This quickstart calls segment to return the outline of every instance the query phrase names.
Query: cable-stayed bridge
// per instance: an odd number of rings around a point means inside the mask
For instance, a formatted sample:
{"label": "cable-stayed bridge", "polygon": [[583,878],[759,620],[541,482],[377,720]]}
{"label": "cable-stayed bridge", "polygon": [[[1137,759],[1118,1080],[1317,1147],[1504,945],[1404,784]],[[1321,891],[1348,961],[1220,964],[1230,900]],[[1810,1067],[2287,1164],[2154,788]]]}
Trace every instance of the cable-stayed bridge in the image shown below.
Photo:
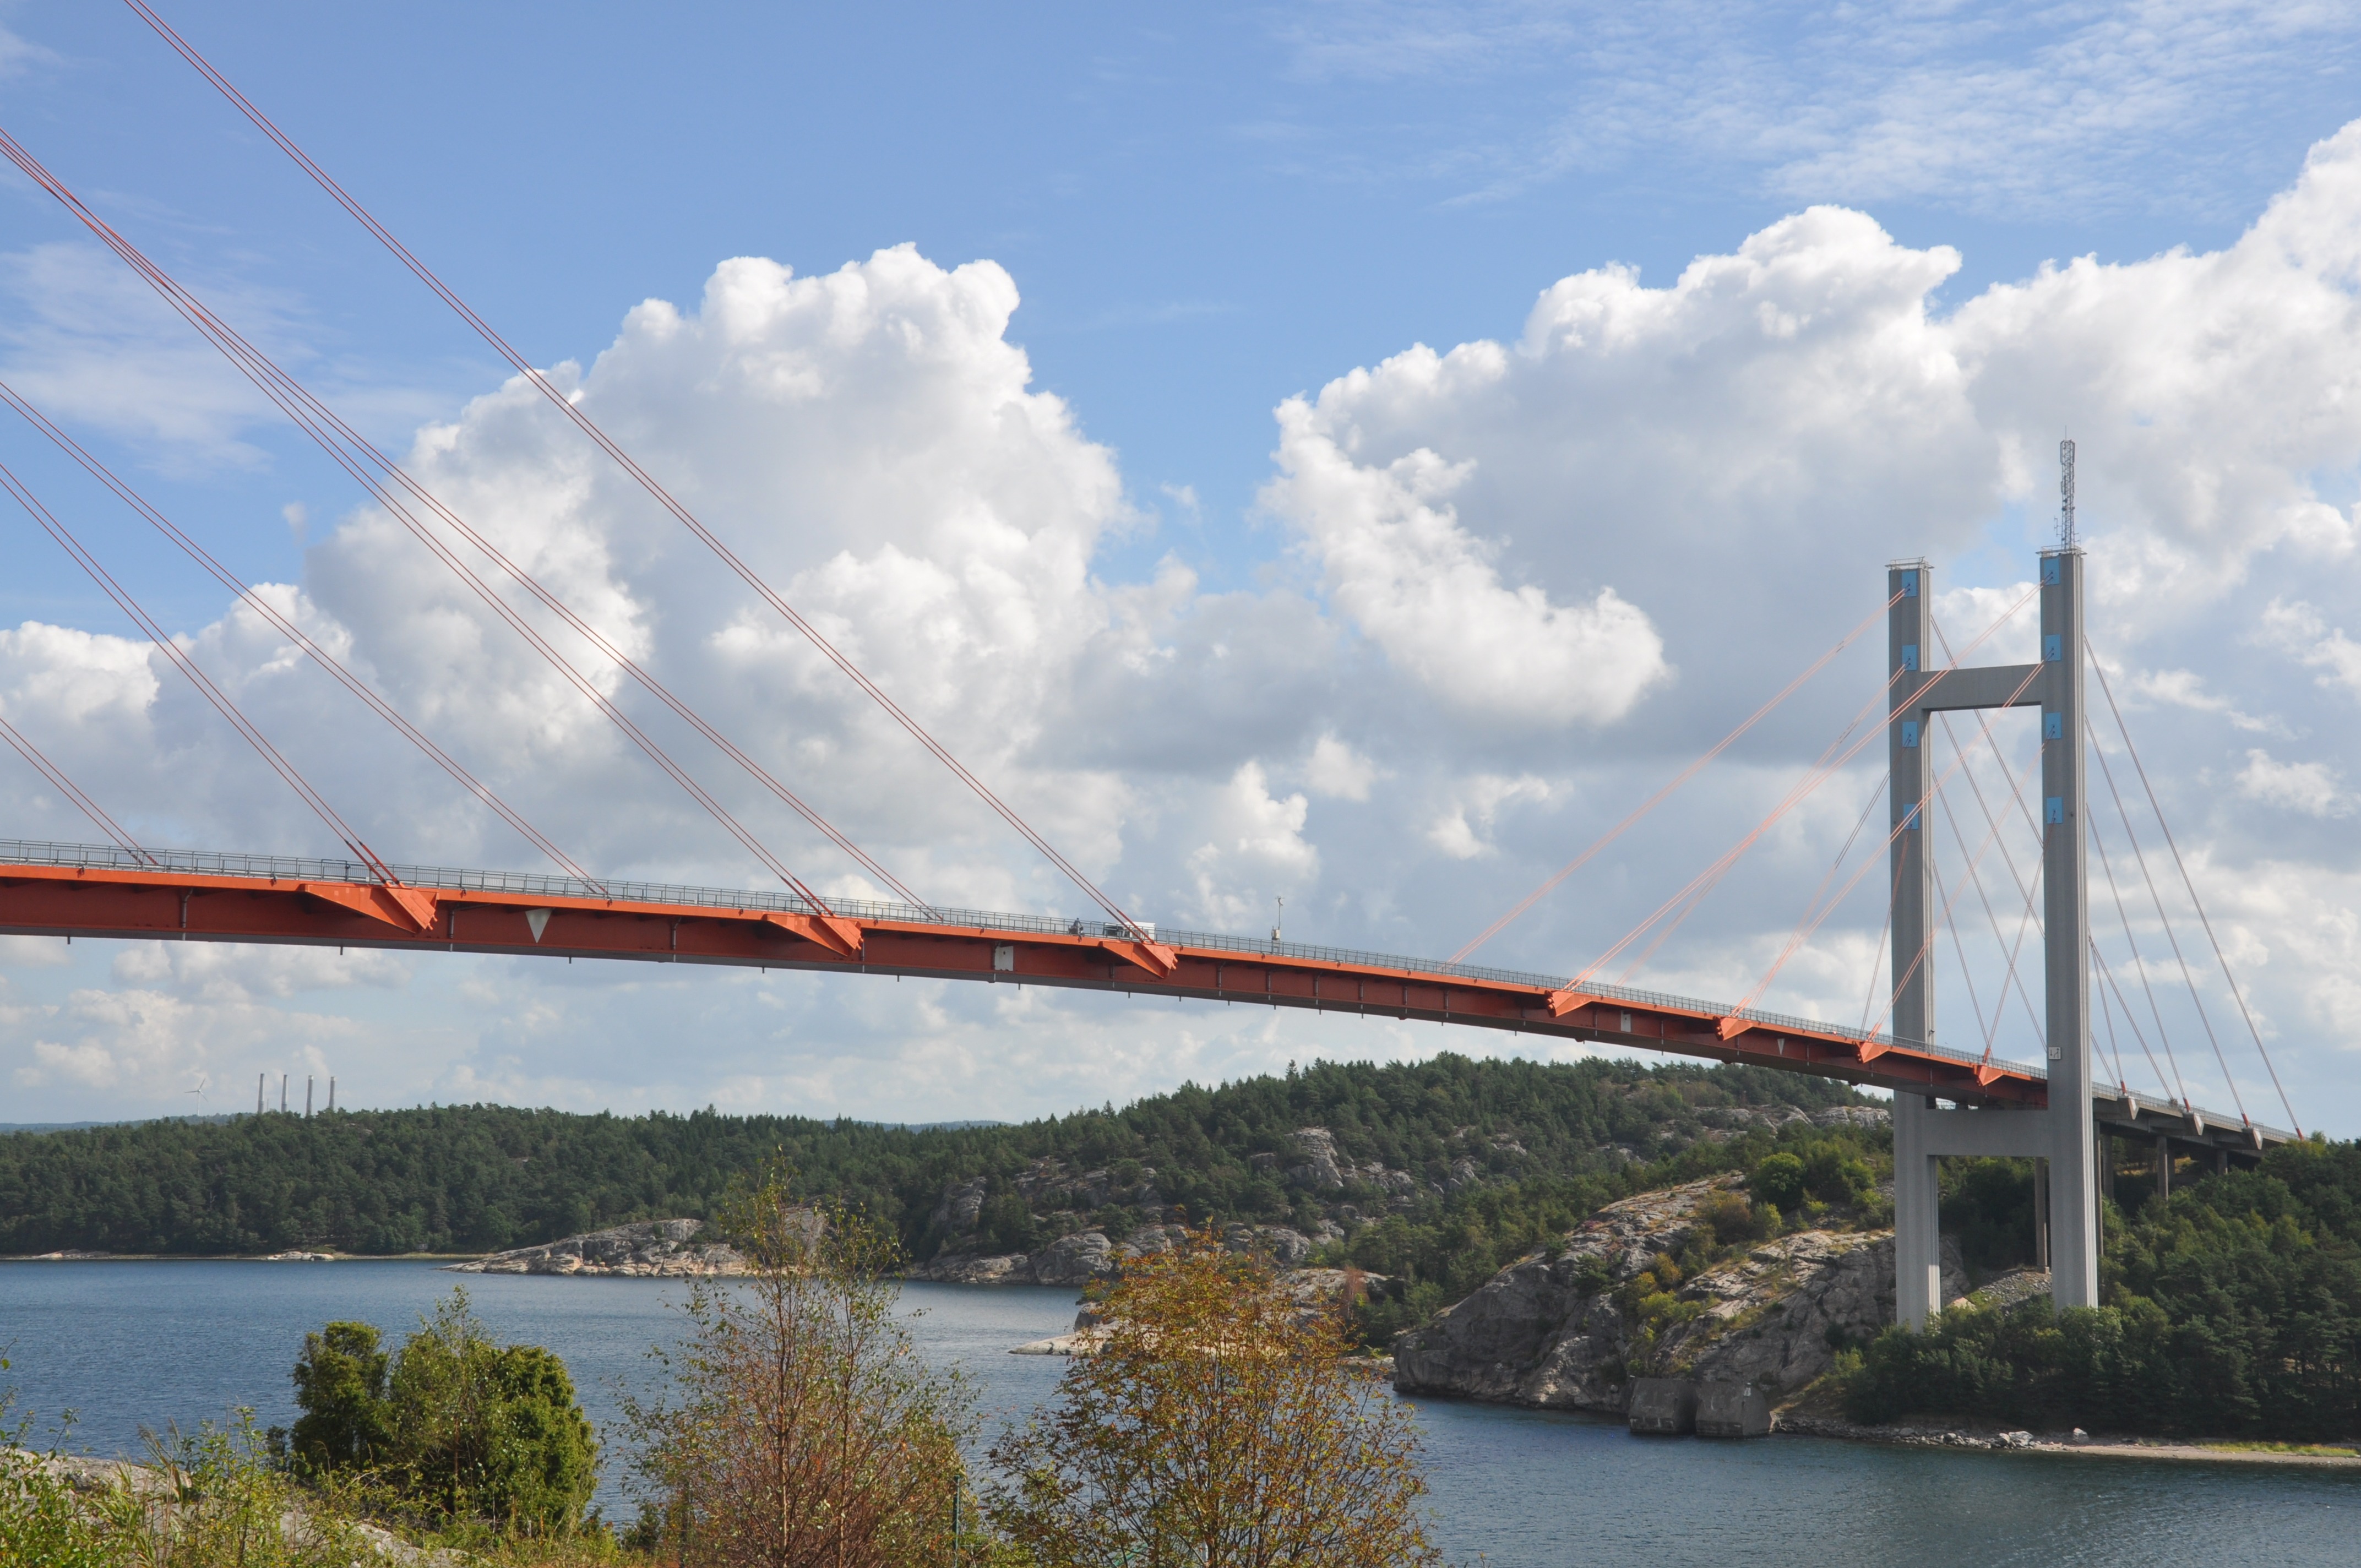
{"label": "cable-stayed bridge", "polygon": [[[1932,613],[1932,570],[1923,561],[1887,568],[1885,602],[1741,724],[1447,961],[1159,927],[1120,906],[480,316],[144,3],[126,0],[167,42],[753,595],[1096,907],[1087,918],[945,908],[928,900],[108,224],[3,128],[0,155],[48,192],[274,404],[499,621],[734,839],[779,892],[628,883],[598,878],[323,645],[11,387],[0,400],[556,868],[548,874],[403,866],[379,855],[76,532],[1,463],[0,482],[348,853],[345,860],[163,850],[141,843],[48,756],[37,739],[0,715],[0,736],[112,842],[100,846],[0,840],[0,931],[91,938],[370,948],[790,970],[1123,992],[1135,996],[1360,1014],[1772,1067],[1892,1091],[1895,1159],[1897,1297],[1913,1321],[1940,1305],[1937,1291],[1937,1162],[1947,1156],[2030,1157],[2045,1177],[2044,1253],[2054,1252],[2053,1295],[2061,1306],[2094,1303],[2104,1138],[2156,1139],[2161,1177],[2176,1154],[2247,1162],[2297,1135],[2254,1120],[2245,1103],[2085,698],[2094,669],[2125,754],[2257,1056],[2278,1088],[2264,1039],[2241,993],[2083,630],[2083,554],[2073,543],[2070,443],[2059,549],[2040,555],[2039,581],[1977,636],[1951,650]],[[1886,678],[1846,729],[1762,820],[1587,968],[1565,976],[1486,968],[1466,960],[1485,943],[1685,784],[1883,618]],[[1888,803],[1883,857],[1867,804],[1777,959],[1735,1002],[1708,1002],[1634,987],[1629,981],[1750,849],[1883,738],[1889,760],[1880,792]],[[1860,1026],[1772,1012],[1758,1005],[1783,970],[1874,868],[1889,877],[1881,974],[1872,973]],[[2239,1103],[2226,1113],[2194,1104],[2092,801],[2088,763],[2094,760],[2224,1083]],[[1990,924],[2006,971],[1988,1010],[1962,963],[1982,1049],[1938,1047],[1934,981],[1939,932],[1959,948],[1958,914],[1971,890]],[[822,896],[726,801],[766,795],[798,817],[894,903]],[[2039,601],[2037,658],[2022,665],[1973,665],[1966,658]],[[2020,707],[2038,712],[2038,746],[2020,770],[2005,762],[1987,713]],[[2095,850],[2127,959],[2107,959],[2092,931],[2088,859]],[[2013,992],[2042,1056],[2019,1063],[1995,1048]],[[647,726],[659,707],[711,750],[682,754]],[[1943,883],[1935,832],[1947,826],[1959,848],[1957,879]],[[2158,1083],[2135,1092],[2119,1020]],[[1998,909],[1982,870],[1995,849],[2008,873]],[[2043,995],[2019,972],[2037,932]],[[1991,796],[1971,762],[1987,752],[2001,773]],[[2020,868],[2009,846],[2029,836],[2038,853]],[[1978,731],[1962,740],[1952,714],[1974,714]]]}

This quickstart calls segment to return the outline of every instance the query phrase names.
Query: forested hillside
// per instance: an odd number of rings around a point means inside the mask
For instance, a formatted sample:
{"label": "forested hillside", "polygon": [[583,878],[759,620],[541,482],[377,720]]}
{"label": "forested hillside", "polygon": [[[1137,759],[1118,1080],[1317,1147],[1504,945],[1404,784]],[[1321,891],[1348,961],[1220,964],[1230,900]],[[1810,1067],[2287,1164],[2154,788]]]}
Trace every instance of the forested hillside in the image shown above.
{"label": "forested hillside", "polygon": [[[1403,1269],[1469,1225],[1521,1234],[1620,1193],[1691,1153],[1711,1165],[1723,1140],[1754,1140],[1862,1102],[1842,1084],[1742,1068],[1476,1060],[1447,1055],[1416,1066],[1328,1065],[1017,1125],[913,1130],[786,1117],[657,1113],[633,1118],[478,1105],[301,1116],[269,1113],[207,1124],[176,1121],[0,1136],[0,1255],[73,1250],[221,1255],[308,1247],[367,1254],[493,1251],[635,1219],[705,1215],[731,1182],[775,1152],[794,1162],[807,1195],[840,1197],[890,1223],[916,1258],[930,1257],[955,1232],[964,1244],[1019,1252],[1089,1224],[1114,1233],[1151,1221],[1287,1223],[1314,1233],[1342,1215],[1365,1235],[1370,1263]],[[1326,1128],[1337,1171],[1306,1181],[1303,1128]],[[1477,1246],[1464,1266],[1484,1266],[1499,1247]],[[949,1199],[961,1188],[972,1201],[962,1212]]]}
{"label": "forested hillside", "polygon": [[2128,1219],[2110,1203],[2102,1269],[2103,1307],[2053,1312],[2045,1296],[2006,1311],[1947,1312],[1922,1333],[1894,1328],[1876,1340],[1847,1379],[1848,1406],[1858,1420],[1883,1422],[1912,1412],[1972,1417],[2037,1429],[2263,1437],[2316,1442],[2361,1439],[2361,1144],[2313,1141],[2272,1149],[2256,1170],[2206,1177],[2162,1200],[2150,1194]]}

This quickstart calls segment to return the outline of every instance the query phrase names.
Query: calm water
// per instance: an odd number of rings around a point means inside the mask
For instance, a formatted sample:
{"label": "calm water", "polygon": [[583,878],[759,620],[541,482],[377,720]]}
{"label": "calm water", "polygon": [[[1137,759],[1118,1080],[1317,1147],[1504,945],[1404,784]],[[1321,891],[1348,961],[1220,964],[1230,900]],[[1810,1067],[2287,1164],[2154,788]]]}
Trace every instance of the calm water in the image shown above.
{"label": "calm water", "polygon": [[[1505,1564],[1871,1568],[2002,1564],[2118,1565],[2247,1561],[2290,1564],[2361,1564],[2361,1484],[2342,1474],[1979,1453],[1930,1453],[1789,1438],[1738,1443],[1633,1440],[1614,1423],[1459,1404],[1422,1403],[1439,1540],[1455,1559]],[[458,1278],[496,1336],[552,1346],[566,1358],[593,1421],[611,1422],[621,1387],[646,1385],[648,1345],[676,1333],[678,1288],[650,1281],[449,1276],[415,1263],[57,1262],[0,1264],[0,1343],[22,1402],[45,1418],[75,1409],[72,1446],[98,1453],[137,1453],[141,1424],[194,1423],[246,1403],[266,1425],[293,1419],[288,1374],[305,1332],[334,1317],[368,1320],[396,1341]],[[1034,1406],[1054,1387],[1062,1361],[1005,1354],[1010,1345],[1066,1330],[1074,1311],[1071,1290],[911,1286],[904,1301],[928,1354],[965,1366],[981,1387],[989,1427]],[[630,1517],[615,1475],[601,1497],[611,1517]]]}

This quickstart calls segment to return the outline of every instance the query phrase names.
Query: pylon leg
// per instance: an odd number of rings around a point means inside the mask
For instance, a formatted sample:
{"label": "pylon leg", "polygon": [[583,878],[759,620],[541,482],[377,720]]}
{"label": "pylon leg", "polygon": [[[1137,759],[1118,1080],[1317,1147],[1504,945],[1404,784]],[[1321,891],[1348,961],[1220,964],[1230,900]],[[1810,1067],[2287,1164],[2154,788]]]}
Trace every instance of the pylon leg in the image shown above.
{"label": "pylon leg", "polygon": [[1919,1329],[1943,1306],[1940,1277],[1939,1190],[1938,1158],[1928,1151],[1925,1119],[1929,1109],[1926,1096],[1896,1092],[1892,1119],[1895,1164],[1894,1231],[1897,1321]]}

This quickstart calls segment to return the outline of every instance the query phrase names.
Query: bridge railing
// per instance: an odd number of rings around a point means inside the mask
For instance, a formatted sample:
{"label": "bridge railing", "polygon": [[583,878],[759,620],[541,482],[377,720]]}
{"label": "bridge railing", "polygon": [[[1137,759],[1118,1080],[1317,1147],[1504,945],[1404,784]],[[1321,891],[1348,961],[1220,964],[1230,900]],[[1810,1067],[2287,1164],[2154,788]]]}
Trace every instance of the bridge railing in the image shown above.
{"label": "bridge railing", "polygon": [[[620,901],[754,912],[819,913],[811,904],[790,893],[609,879],[599,883],[549,874],[397,864],[391,872],[408,886],[527,896]],[[379,880],[372,869],[356,861],[144,848],[136,852],[116,847],[0,839],[0,863],[373,884]],[[1571,977],[1421,959],[1382,952],[1148,926],[1159,940],[1180,947],[1455,978],[1554,990],[1567,984]],[[972,929],[1122,938],[1132,933],[1110,921],[839,898],[829,905],[834,913],[859,918]],[[1760,1026],[1894,1046],[1961,1063],[1982,1063],[1982,1054],[1873,1034],[1825,1020],[1747,1008],[1736,1014]],[[1729,1016],[1732,1009],[1710,1002],[1639,988],[1586,981],[1585,993],[1640,1006]],[[1995,1061],[2012,1073],[2046,1080],[2045,1066]]]}

